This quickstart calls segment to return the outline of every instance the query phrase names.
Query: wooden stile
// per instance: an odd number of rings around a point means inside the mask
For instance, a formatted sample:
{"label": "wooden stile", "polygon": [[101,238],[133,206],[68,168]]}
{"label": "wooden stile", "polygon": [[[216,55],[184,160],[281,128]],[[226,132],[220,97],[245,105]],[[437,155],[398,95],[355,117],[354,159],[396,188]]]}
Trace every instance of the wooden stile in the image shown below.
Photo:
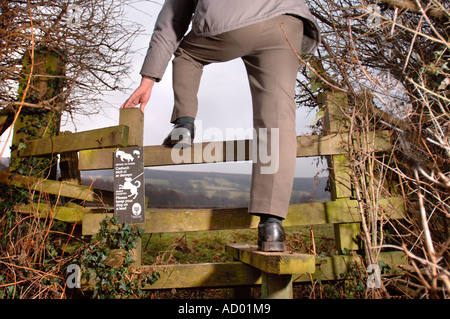
{"label": "wooden stile", "polygon": [[[355,266],[361,266],[361,258],[357,255],[320,258],[312,255],[291,254],[287,252],[279,253],[262,253],[249,244],[230,244],[225,249],[235,259],[240,261],[207,264],[147,266],[140,266],[141,247],[139,243],[135,252],[137,261],[132,268],[135,272],[155,270],[162,276],[154,285],[142,287],[148,289],[192,288],[197,287],[235,287],[261,285],[263,298],[293,298],[292,283],[297,282],[308,282],[312,280],[328,280],[341,279]],[[336,242],[339,248],[359,249],[359,243],[354,242],[359,231],[360,213],[357,202],[353,197],[346,156],[354,138],[348,134],[348,121],[340,108],[347,106],[347,97],[343,94],[332,94],[327,97],[325,119],[326,135],[297,136],[297,157],[328,156],[331,181],[332,201],[290,205],[287,219],[282,223],[285,227],[324,224],[335,224]],[[61,159],[67,158],[70,166],[76,163],[78,151],[78,170],[113,169],[113,152],[119,147],[143,145],[144,115],[138,108],[120,110],[119,126],[27,141],[19,156],[36,156],[62,153]],[[79,184],[76,170],[66,176],[71,183],[46,180],[0,172],[0,182],[92,203],[98,203],[97,207],[72,204],[63,207],[46,204],[15,205],[16,212],[73,223],[81,223],[83,235],[92,235],[98,232],[100,223],[106,216],[112,217],[111,206],[113,200],[111,192],[101,192]],[[260,219],[248,214],[247,207],[233,208],[205,209],[147,209],[145,213],[145,223],[137,225],[147,233],[161,233],[256,228]],[[239,161],[251,161],[252,140],[197,143],[192,144],[190,158],[187,162],[174,162],[173,149],[158,145],[144,147],[144,167],[171,165]],[[366,152],[387,152],[392,148],[389,131],[379,131],[367,135]],[[379,206],[386,212],[390,212],[390,219],[401,218],[404,210],[403,199],[398,196],[379,200]],[[405,263],[404,254],[400,252],[381,252],[378,258],[392,265]],[[92,283],[85,282],[83,289],[92,289]],[[111,265],[115,262],[111,257]]]}

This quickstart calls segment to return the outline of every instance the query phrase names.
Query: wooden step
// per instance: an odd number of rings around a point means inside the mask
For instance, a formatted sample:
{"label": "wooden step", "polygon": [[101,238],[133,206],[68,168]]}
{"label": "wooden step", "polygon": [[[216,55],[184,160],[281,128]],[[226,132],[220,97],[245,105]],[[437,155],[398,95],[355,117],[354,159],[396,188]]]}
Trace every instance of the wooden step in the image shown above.
{"label": "wooden step", "polygon": [[314,273],[316,268],[315,265],[315,256],[306,254],[294,253],[286,251],[282,252],[265,252],[259,251],[256,245],[242,244],[226,244],[226,252],[235,259],[252,266],[266,273],[279,275],[290,274],[295,274]]}
{"label": "wooden step", "polygon": [[226,244],[226,252],[234,258],[242,262],[262,271],[261,298],[266,299],[293,299],[293,274],[310,274],[314,273],[316,268],[314,255],[303,254],[287,252],[265,252],[259,251],[256,245],[242,244]]}

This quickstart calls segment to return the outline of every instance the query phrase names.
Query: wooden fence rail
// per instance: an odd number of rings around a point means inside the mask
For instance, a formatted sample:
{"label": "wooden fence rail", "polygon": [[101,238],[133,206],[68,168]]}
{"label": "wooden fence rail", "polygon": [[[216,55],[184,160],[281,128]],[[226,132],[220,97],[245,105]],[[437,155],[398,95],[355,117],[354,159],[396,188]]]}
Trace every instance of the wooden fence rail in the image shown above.
{"label": "wooden fence rail", "polygon": [[[281,290],[274,284],[283,274],[271,274],[261,265],[270,261],[270,256],[256,257],[256,252],[233,246],[226,249],[239,261],[223,263],[188,265],[151,266],[161,270],[162,276],[158,282],[145,289],[162,289],[192,287],[226,287],[255,285],[262,284],[267,298],[292,298],[292,283],[316,280],[336,279],[348,272],[363,259],[347,256],[320,258],[313,256],[300,257],[296,254],[278,254],[277,260],[304,260],[305,264],[292,270],[306,270],[301,273],[289,274]],[[346,96],[341,94],[328,95],[326,103],[327,111],[325,118],[327,132],[323,135],[297,136],[297,157],[328,156],[332,185],[332,201],[291,205],[284,226],[300,226],[322,224],[334,224],[339,248],[359,249],[354,244],[358,229],[361,218],[358,202],[352,198],[350,180],[345,169],[345,156],[354,137],[347,133],[345,117],[338,110],[346,105]],[[113,151],[118,147],[142,145],[143,137],[143,116],[139,109],[121,109],[119,126],[29,141],[19,155],[25,157],[78,151],[78,170],[113,169]],[[76,184],[46,180],[39,180],[23,176],[0,173],[0,183],[11,183],[17,186],[94,203],[94,206],[73,204],[57,208],[42,204],[16,205],[16,211],[46,217],[51,211],[54,218],[68,222],[81,223],[83,235],[93,235],[98,231],[100,222],[108,215],[112,215],[112,194]],[[159,210],[146,209],[146,223],[138,225],[147,233],[159,233],[256,228],[259,220],[247,213],[247,207],[240,208]],[[171,148],[160,146],[144,146],[144,167],[185,164],[238,161],[251,161],[252,140],[198,143],[193,143],[190,161],[177,164],[173,159]],[[392,148],[389,131],[378,131],[368,135],[366,152],[388,152]],[[401,218],[404,210],[402,198],[393,197],[380,200],[379,205],[393,219]],[[403,253],[393,252],[383,252],[378,259],[390,264],[393,272],[399,270],[394,266],[405,262]],[[312,262],[313,268],[306,267],[306,261]],[[259,266],[252,263],[260,257]],[[93,283],[84,283],[87,289]],[[240,148],[242,152],[229,152]],[[276,288],[283,293],[275,293]]]}
{"label": "wooden fence rail", "polygon": [[31,140],[26,143],[24,149],[19,152],[19,156],[27,157],[30,156],[39,156],[52,154],[56,154],[73,151],[77,151],[100,148],[111,147],[117,147],[127,145],[129,132],[129,127],[124,125],[117,126],[70,134]]}
{"label": "wooden fence rail", "polygon": [[[175,162],[172,155],[172,149],[160,145],[144,146],[144,166],[149,167],[192,164],[211,163],[243,161],[249,161],[252,157],[252,140],[240,140],[238,141],[223,141],[196,143],[193,144],[189,160],[181,162]],[[348,140],[348,133],[339,134],[335,133],[328,135],[319,135],[297,136],[297,157],[310,157],[347,154],[347,150],[345,144]],[[112,154],[116,149],[110,149],[104,149],[84,150],[79,152],[79,170],[113,169],[113,158]],[[369,148],[374,152],[388,152],[392,147],[390,140],[390,136],[388,131],[374,132],[369,141]],[[235,152],[238,148],[243,146],[243,151],[239,152]]]}
{"label": "wooden fence rail", "polygon": [[[240,208],[230,208],[173,210],[169,209],[159,210],[146,209],[146,223],[139,226],[147,233],[163,233],[186,232],[214,230],[245,229],[258,227],[259,218],[248,214],[247,207]],[[361,222],[361,217],[358,208],[358,204],[356,200],[349,200],[345,201],[338,201],[307,203],[290,205],[287,218],[283,223],[284,226],[301,226],[348,223]],[[83,235],[92,235],[97,233],[100,227],[100,222],[107,216],[112,217],[112,213],[86,213],[83,217]],[[381,209],[388,212],[392,212],[389,218],[394,219],[402,218],[403,204],[403,198],[392,197],[387,199],[382,199],[379,203]]]}

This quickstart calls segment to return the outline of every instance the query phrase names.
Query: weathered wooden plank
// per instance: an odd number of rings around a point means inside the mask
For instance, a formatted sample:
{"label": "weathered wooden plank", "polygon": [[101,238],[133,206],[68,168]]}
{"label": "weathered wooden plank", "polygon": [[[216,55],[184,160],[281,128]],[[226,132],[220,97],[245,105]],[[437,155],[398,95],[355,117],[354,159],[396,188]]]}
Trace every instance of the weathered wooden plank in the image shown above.
{"label": "weathered wooden plank", "polygon": [[[140,273],[145,273],[153,271],[157,271],[160,275],[160,279],[152,285],[146,284],[142,288],[148,290],[194,288],[209,288],[262,285],[262,274],[260,270],[240,262],[223,262],[220,263],[186,264],[176,265],[160,265],[133,267],[133,271]],[[316,258],[316,268],[314,274],[293,274],[293,281],[299,283],[310,283],[314,280],[327,281],[344,279],[350,274],[354,274],[353,270],[355,266],[360,266],[363,259],[356,255],[341,255],[337,256],[320,258]],[[397,274],[403,272],[398,265],[407,264],[407,260],[406,255],[402,252],[395,251],[380,253],[378,260],[383,261],[390,267],[390,271],[381,275],[388,276]],[[93,284],[86,281],[82,281],[82,289],[88,290],[93,288]]]}
{"label": "weathered wooden plank", "polygon": [[104,128],[70,134],[32,140],[26,143],[26,147],[19,152],[19,156],[23,157],[30,156],[39,156],[51,154],[89,149],[94,149],[121,146],[127,146],[129,130],[128,126],[122,125]]}
{"label": "weathered wooden plank", "polygon": [[157,266],[153,268],[162,276],[155,284],[143,288],[158,289],[163,289],[170,288],[175,286],[179,288],[206,287],[216,287],[218,286],[227,287],[243,285],[252,285],[261,283],[261,272],[254,268],[240,262],[228,262],[224,263],[208,263],[189,265],[177,265]]}
{"label": "weathered wooden plank", "polygon": [[81,223],[82,217],[85,213],[90,212],[90,210],[78,205],[73,205],[70,207],[64,207],[46,204],[46,203],[33,203],[29,204],[20,204],[14,206],[14,211],[20,213],[33,215],[39,218],[45,218],[50,217],[57,220],[69,223]]}
{"label": "weathered wooden plank", "polygon": [[[322,135],[311,135],[297,136],[297,157],[325,156],[332,155],[340,155],[348,153],[348,133],[332,133],[334,134]],[[371,152],[377,151],[378,152],[388,151],[392,149],[392,145],[389,131],[380,131],[373,134],[368,134],[367,149]]]}
{"label": "weathered wooden plank", "polygon": [[[208,163],[220,162],[249,161],[252,157],[252,140],[237,140],[235,141],[227,141],[195,143],[183,153],[179,150],[166,147],[160,145],[144,146],[144,166],[148,167],[174,165]],[[305,157],[320,156],[336,154],[344,154],[346,150],[345,144],[347,140],[347,136],[345,133],[341,135],[336,134],[324,135],[306,135],[297,137],[297,157]],[[98,150],[84,150],[79,152],[79,170],[85,170],[108,169],[113,169],[113,153],[116,149],[100,149]],[[371,137],[369,150],[378,151],[387,151],[391,149],[390,137],[387,131],[382,131],[370,136]]]}
{"label": "weathered wooden plank", "polygon": [[[194,143],[192,147],[180,150],[159,145],[144,146],[144,166],[148,167],[174,165],[193,164],[221,162],[248,161],[251,157],[250,151],[251,149],[251,141],[247,140],[242,140],[238,141],[226,141],[214,142]],[[101,150],[86,150],[79,153],[79,170],[85,170],[108,169],[113,169],[113,153],[116,149],[103,149]],[[230,149],[241,150],[237,152],[231,152]]]}
{"label": "weathered wooden plank", "polygon": [[[261,271],[240,262],[223,262],[221,263],[187,264],[177,265],[143,266],[137,267],[133,267],[133,272],[140,273],[147,273],[154,270],[160,274],[160,279],[153,284],[144,284],[141,289],[150,289],[195,288],[222,287],[244,286],[261,284]],[[93,288],[93,282],[81,281],[82,290],[89,290]]]}
{"label": "weathered wooden plank", "polygon": [[109,169],[113,169],[113,152],[117,149],[99,149],[97,150],[83,150],[79,151],[79,164],[78,168],[80,171],[89,170]]}
{"label": "weathered wooden plank", "polygon": [[[147,233],[158,233],[215,230],[230,229],[241,229],[256,228],[259,221],[258,217],[248,214],[248,208],[242,207],[240,208],[202,209],[182,210],[163,210],[157,211],[147,210],[145,219],[147,223],[139,225]],[[309,203],[293,205],[290,206],[287,218],[283,223],[284,226],[293,226],[323,224],[358,222],[361,220],[358,209],[357,201],[352,200],[344,200],[340,201]],[[383,199],[378,202],[385,212],[391,212],[389,218],[393,219],[400,218],[403,210],[403,199],[399,197],[395,197],[387,199]],[[99,229],[99,224],[106,216],[106,214],[85,214],[83,218],[83,235],[94,235]]]}
{"label": "weathered wooden plank", "polygon": [[94,189],[89,187],[62,181],[62,182],[31,177],[15,174],[8,173],[0,170],[0,183],[11,185],[18,187],[40,192],[44,192],[56,195],[93,202],[109,204],[113,203],[113,200],[111,192]]}
{"label": "weathered wooden plank", "polygon": [[240,244],[226,244],[226,253],[238,260],[258,269],[266,273],[272,274],[283,275],[297,273],[297,274],[308,273],[314,273],[315,269],[315,256],[306,254],[283,252],[267,252],[259,251],[256,245]]}
{"label": "weathered wooden plank", "polygon": [[[256,228],[259,221],[258,217],[249,215],[246,207],[241,208],[203,209],[181,210],[160,210],[156,211],[146,210],[145,224],[137,224],[147,233],[162,233],[192,231],[230,229],[235,229]],[[83,219],[83,234],[88,235],[95,234],[99,229],[100,222],[107,216],[112,216],[112,214],[101,213],[103,214],[86,214]]]}

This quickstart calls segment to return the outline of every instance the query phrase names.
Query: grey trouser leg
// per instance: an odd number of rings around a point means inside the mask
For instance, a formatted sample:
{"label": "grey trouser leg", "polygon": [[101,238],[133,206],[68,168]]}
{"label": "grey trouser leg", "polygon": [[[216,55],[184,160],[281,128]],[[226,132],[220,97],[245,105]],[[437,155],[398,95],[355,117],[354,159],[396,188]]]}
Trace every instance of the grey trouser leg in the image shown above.
{"label": "grey trouser leg", "polygon": [[[250,197],[249,213],[274,215],[285,218],[287,214],[293,183],[296,159],[295,94],[296,79],[299,66],[299,61],[291,46],[300,54],[303,31],[303,24],[301,20],[292,16],[284,15],[263,22],[212,37],[199,37],[191,32],[185,38],[176,52],[173,62],[173,86],[175,103],[171,121],[183,116],[196,117],[198,105],[197,96],[203,67],[211,63],[223,62],[241,57],[246,67],[253,101],[253,123],[255,131],[256,154],[253,154],[252,183]],[[271,162],[267,163],[259,157],[260,153],[269,155]],[[270,154],[272,148],[277,154]],[[278,163],[272,162],[278,158]]]}

